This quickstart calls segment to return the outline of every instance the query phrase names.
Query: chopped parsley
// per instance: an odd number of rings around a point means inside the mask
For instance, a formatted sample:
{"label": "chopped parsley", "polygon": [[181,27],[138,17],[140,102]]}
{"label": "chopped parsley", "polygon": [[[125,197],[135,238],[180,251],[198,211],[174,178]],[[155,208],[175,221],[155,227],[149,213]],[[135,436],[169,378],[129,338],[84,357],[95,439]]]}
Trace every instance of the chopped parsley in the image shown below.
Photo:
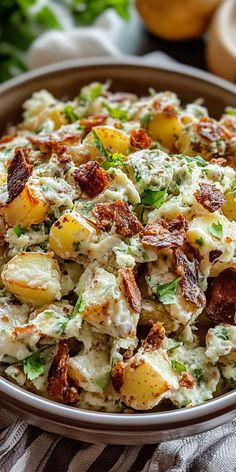
{"label": "chopped parsley", "polygon": [[124,166],[124,162],[126,158],[122,153],[115,153],[113,154],[109,154],[109,155],[106,160],[103,161],[101,165],[105,170],[108,170],[109,168],[118,166],[122,167]]}
{"label": "chopped parsley", "polygon": [[230,107],[226,107],[225,112],[225,114],[232,115],[236,115],[236,108]]}
{"label": "chopped parsley", "polygon": [[103,105],[109,113],[110,116],[115,119],[119,119],[121,121],[127,121],[128,117],[128,110],[124,109],[123,109],[120,107],[111,107],[108,103],[104,102],[103,101]]}
{"label": "chopped parsley", "polygon": [[176,294],[176,291],[179,283],[181,279],[181,277],[179,277],[168,283],[163,285],[159,285],[159,283],[156,287],[156,293],[159,300],[162,304],[170,304],[174,303]]}
{"label": "chopped parsley", "polygon": [[142,197],[141,196],[141,201],[144,206],[153,206],[158,209],[164,202],[165,196],[167,192],[167,191],[166,187],[165,189],[159,191],[145,190]]}
{"label": "chopped parsley", "polygon": [[88,104],[100,96],[103,90],[103,84],[98,82],[87,86],[83,87],[80,93],[79,98],[79,104],[83,106]]}
{"label": "chopped parsley", "polygon": [[236,180],[233,180],[233,181],[231,185],[231,189],[230,193],[236,193]]}
{"label": "chopped parsley", "polygon": [[172,368],[176,370],[177,371],[181,372],[185,372],[186,371],[186,367],[182,364],[175,360],[172,360],[171,362]]}
{"label": "chopped parsley", "polygon": [[72,106],[68,104],[64,108],[64,112],[66,119],[68,123],[73,123],[79,119],[77,118],[79,118],[77,114]]}
{"label": "chopped parsley", "polygon": [[85,301],[84,301],[82,296],[83,292],[83,290],[81,290],[78,297],[76,304],[75,303],[74,309],[72,313],[69,318],[71,319],[74,318],[80,313],[84,310],[85,306]]}
{"label": "chopped parsley", "polygon": [[23,361],[23,370],[25,374],[29,380],[34,380],[44,373],[44,361],[41,357],[41,353],[39,349],[31,355],[25,359]]}
{"label": "chopped parsley", "polygon": [[198,368],[194,369],[194,374],[196,378],[198,385],[205,381],[203,371],[201,368]]}
{"label": "chopped parsley", "polygon": [[17,237],[19,237],[26,232],[21,228],[22,227],[18,224],[16,225],[12,228]]}
{"label": "chopped parsley", "polygon": [[201,247],[203,247],[204,243],[204,239],[201,237],[199,238],[198,238],[195,240],[196,244],[197,244]]}
{"label": "chopped parsley", "polygon": [[208,228],[209,233],[213,236],[219,239],[221,239],[223,236],[223,228],[222,224],[218,221],[218,223],[212,223],[211,227]]}
{"label": "chopped parsley", "polygon": [[217,337],[223,340],[229,340],[229,333],[227,328],[222,328],[217,334],[216,332]]}

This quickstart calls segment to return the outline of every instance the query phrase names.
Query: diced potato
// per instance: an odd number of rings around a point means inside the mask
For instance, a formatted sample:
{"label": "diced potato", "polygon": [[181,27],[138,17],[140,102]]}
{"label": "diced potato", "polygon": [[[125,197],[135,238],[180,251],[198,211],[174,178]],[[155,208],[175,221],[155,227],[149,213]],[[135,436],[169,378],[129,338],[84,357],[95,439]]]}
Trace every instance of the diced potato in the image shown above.
{"label": "diced potato", "polygon": [[127,364],[123,363],[119,363],[114,366],[112,373],[115,385],[120,383],[119,393],[122,400],[125,404],[135,409],[142,410],[147,410],[152,408],[158,404],[167,391],[178,388],[178,382],[169,362],[163,353],[159,351],[149,351],[131,358]]}
{"label": "diced potato", "polygon": [[33,224],[37,224],[43,222],[49,207],[49,203],[38,195],[36,193],[34,190],[26,186],[23,190],[13,201],[6,205],[4,209],[4,216],[5,220],[9,226],[14,226],[18,224],[24,228],[29,226]]}
{"label": "diced potato", "polygon": [[110,373],[111,369],[109,356],[107,352],[100,350],[94,350],[87,353],[79,354],[71,358],[70,358],[68,366],[68,374],[74,381],[77,385],[83,388],[87,391],[94,392],[103,392],[107,385],[110,379]]}
{"label": "diced potato", "polygon": [[162,145],[170,150],[172,148],[175,142],[179,137],[181,135],[182,127],[180,119],[176,116],[169,117],[164,113],[158,113],[151,118],[148,127],[148,132],[152,139],[158,141],[160,140]]}
{"label": "diced potato", "polygon": [[224,214],[228,219],[232,220],[236,220],[236,193],[234,193],[231,191],[227,191],[225,194],[226,199],[226,203],[225,204],[222,208],[222,210]]}
{"label": "diced potato", "polygon": [[50,231],[49,240],[50,245],[56,255],[64,259],[76,259],[81,251],[82,253],[81,243],[85,242],[88,243],[88,239],[96,234],[96,230],[84,217],[77,213],[65,213],[53,224]]}
{"label": "diced potato", "polygon": [[5,266],[2,272],[2,280],[7,289],[23,302],[27,303],[31,303],[36,306],[41,306],[60,299],[60,271],[57,263],[50,254],[32,253],[34,252],[24,253],[24,252],[12,258]]}
{"label": "diced potato", "polygon": [[[128,136],[121,130],[117,129],[107,126],[98,126],[93,129],[101,141],[106,150],[112,154],[115,153],[120,153],[126,155],[128,155],[130,144],[130,140]],[[89,144],[89,152],[92,158],[95,158],[99,152],[95,144],[95,138],[92,130],[87,136],[83,143]]]}

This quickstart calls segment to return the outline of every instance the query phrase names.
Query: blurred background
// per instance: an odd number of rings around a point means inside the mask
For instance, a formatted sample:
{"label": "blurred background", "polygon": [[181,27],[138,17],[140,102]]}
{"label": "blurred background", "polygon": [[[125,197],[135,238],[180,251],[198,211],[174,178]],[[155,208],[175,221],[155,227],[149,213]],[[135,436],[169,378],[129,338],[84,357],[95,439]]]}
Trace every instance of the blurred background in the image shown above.
{"label": "blurred background", "polygon": [[207,70],[236,83],[236,0],[0,0],[0,82],[3,82],[29,69],[67,59],[78,58],[131,55],[142,55],[151,54],[152,60],[163,63],[173,60]]}

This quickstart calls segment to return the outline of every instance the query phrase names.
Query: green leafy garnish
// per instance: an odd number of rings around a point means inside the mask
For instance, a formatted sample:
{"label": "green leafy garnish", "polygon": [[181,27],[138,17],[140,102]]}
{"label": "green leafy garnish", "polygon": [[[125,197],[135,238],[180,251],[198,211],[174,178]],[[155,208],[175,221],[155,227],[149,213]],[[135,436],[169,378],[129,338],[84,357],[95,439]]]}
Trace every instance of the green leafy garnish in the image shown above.
{"label": "green leafy garnish", "polygon": [[115,153],[113,154],[109,154],[109,155],[106,160],[104,160],[101,164],[102,167],[106,170],[110,169],[109,168],[118,166],[122,167],[124,166],[124,162],[126,158],[127,157],[120,153]]}
{"label": "green leafy garnish", "polygon": [[231,189],[230,193],[236,193],[236,180],[233,180],[233,181],[231,185]]}
{"label": "green leafy garnish", "polygon": [[55,315],[55,312],[52,310],[47,310],[43,312],[44,316],[48,317],[49,318]]}
{"label": "green leafy garnish", "polygon": [[194,374],[196,378],[198,385],[203,382],[205,381],[203,371],[201,368],[197,368],[195,369],[194,370]]}
{"label": "green leafy garnish", "polygon": [[[53,12],[47,5],[44,5],[36,14],[36,19],[39,24],[40,25],[46,28],[58,29],[62,29],[62,26]],[[25,4],[27,4],[27,1],[24,1]],[[19,0],[18,1],[20,4]]]}
{"label": "green leafy garnish", "polygon": [[85,25],[93,23],[94,20],[106,10],[109,8],[113,8],[120,17],[125,20],[129,20],[129,0],[76,0],[72,1],[73,11],[76,21],[80,24]]}
{"label": "green leafy garnish", "polygon": [[18,237],[19,237],[26,232],[21,228],[22,227],[18,224],[16,225],[12,228],[14,232],[17,236]]}
{"label": "green leafy garnish", "polygon": [[141,118],[140,121],[140,123],[142,128],[147,128],[147,127],[149,123],[151,118],[151,114],[149,113],[144,114]]}
{"label": "green leafy garnish", "polygon": [[159,283],[156,287],[156,293],[160,302],[163,304],[170,304],[174,303],[176,294],[176,291],[179,283],[181,279],[181,277],[179,277],[168,283],[163,285],[159,285]]}
{"label": "green leafy garnish", "polygon": [[128,111],[119,107],[111,107],[108,103],[104,102],[103,101],[103,105],[109,113],[111,117],[115,119],[119,119],[121,121],[127,121],[128,117]]}
{"label": "green leafy garnish", "polygon": [[23,360],[23,369],[25,374],[29,380],[34,380],[40,376],[44,371],[44,361],[40,358],[41,354],[40,350],[36,350],[32,355]]}
{"label": "green leafy garnish", "polygon": [[166,187],[165,189],[159,191],[145,190],[142,197],[141,196],[141,201],[144,206],[153,206],[158,209],[164,202],[165,196],[167,192],[167,191]]}
{"label": "green leafy garnish", "polygon": [[219,333],[217,333],[217,337],[223,340],[229,340],[229,334],[228,329],[224,328],[223,327]]}
{"label": "green leafy garnish", "polygon": [[64,320],[64,321],[59,320],[56,324],[56,332],[60,335],[62,335],[64,332],[68,322],[68,320]]}
{"label": "green leafy garnish", "polygon": [[225,112],[224,110],[225,114],[232,115],[236,115],[236,108],[230,107],[226,107]]}
{"label": "green leafy garnish", "polygon": [[222,224],[218,221],[218,223],[212,223],[211,227],[208,228],[209,233],[213,236],[219,239],[221,239],[223,236],[223,228]]}
{"label": "green leafy garnish", "polygon": [[198,244],[201,248],[204,244],[204,239],[201,237],[195,240],[196,244]]}
{"label": "green leafy garnish", "polygon": [[83,87],[80,93],[79,97],[79,101],[80,105],[85,105],[92,102],[101,95],[101,94],[103,90],[103,84],[98,82],[99,83],[95,83],[88,86]]}
{"label": "green leafy garnish", "polygon": [[190,163],[196,162],[196,164],[200,167],[206,167],[208,165],[207,161],[205,161],[201,156],[197,156],[191,157],[187,156],[180,154],[182,155],[174,155],[174,157],[176,157],[180,159],[184,159],[186,161]]}
{"label": "green leafy garnish", "polygon": [[95,145],[100,153],[108,159],[110,158],[110,154],[106,149],[103,144],[100,138],[94,129],[92,129],[92,132],[94,137],[94,141]]}
{"label": "green leafy garnish", "polygon": [[83,290],[81,290],[78,297],[77,301],[74,307],[74,309],[72,313],[69,318],[70,319],[74,318],[80,313],[84,310],[85,306],[85,301],[84,301],[82,296],[83,292]]}
{"label": "green leafy garnish", "polygon": [[182,343],[177,343],[176,345],[167,350],[168,355],[169,354],[172,354],[181,344]]}
{"label": "green leafy garnish", "polygon": [[175,360],[172,360],[171,362],[172,368],[180,372],[184,372],[186,371],[186,367],[182,364]]}
{"label": "green leafy garnish", "polygon": [[78,116],[76,112],[75,112],[73,107],[69,104],[64,107],[64,112],[66,119],[68,123],[73,123],[78,120]]}

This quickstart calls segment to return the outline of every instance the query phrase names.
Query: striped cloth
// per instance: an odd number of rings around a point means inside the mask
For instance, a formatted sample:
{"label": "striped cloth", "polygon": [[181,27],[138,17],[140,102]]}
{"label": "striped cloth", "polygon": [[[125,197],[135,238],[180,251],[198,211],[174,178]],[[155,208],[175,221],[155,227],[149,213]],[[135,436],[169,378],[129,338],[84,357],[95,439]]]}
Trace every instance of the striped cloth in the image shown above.
{"label": "striped cloth", "polygon": [[0,472],[7,472],[146,472],[236,472],[236,420],[209,432],[181,440],[175,440],[154,445],[134,446],[94,445],[61,437],[54,434],[44,432],[11,415],[7,411],[0,410]]}

